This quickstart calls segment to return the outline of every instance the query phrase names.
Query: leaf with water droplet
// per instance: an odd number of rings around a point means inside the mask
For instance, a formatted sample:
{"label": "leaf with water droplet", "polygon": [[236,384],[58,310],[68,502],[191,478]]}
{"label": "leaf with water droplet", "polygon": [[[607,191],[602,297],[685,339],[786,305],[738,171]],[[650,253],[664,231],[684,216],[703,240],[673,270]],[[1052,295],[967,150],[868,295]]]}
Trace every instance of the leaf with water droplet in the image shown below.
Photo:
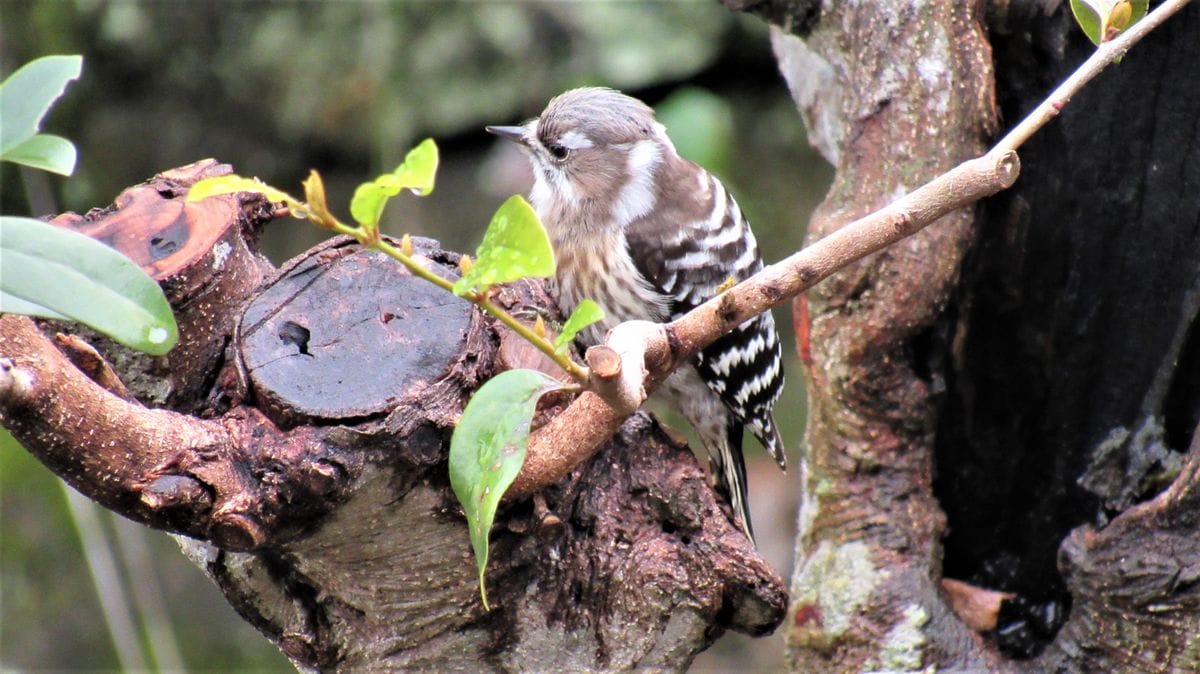
{"label": "leaf with water droplet", "polygon": [[135,263],[117,251],[90,237],[34,219],[0,215],[0,313],[13,313],[77,321],[102,332],[121,344],[155,355],[166,354],[178,340],[178,329],[170,306],[158,284]]}
{"label": "leaf with water droplet", "polygon": [[380,176],[373,181],[359,185],[352,198],[350,206],[351,216],[361,225],[373,227],[378,224],[387,201],[407,189],[420,196],[425,196],[433,191],[439,159],[439,154],[436,144],[431,138],[427,138],[409,151],[404,160],[394,171]]}
{"label": "leaf with water droplet", "polygon": [[514,195],[504,202],[493,217],[478,249],[474,263],[454,285],[455,294],[462,296],[472,291],[483,292],[494,285],[531,277],[548,277],[555,273],[555,260],[548,236],[539,218],[527,201],[519,195]]}

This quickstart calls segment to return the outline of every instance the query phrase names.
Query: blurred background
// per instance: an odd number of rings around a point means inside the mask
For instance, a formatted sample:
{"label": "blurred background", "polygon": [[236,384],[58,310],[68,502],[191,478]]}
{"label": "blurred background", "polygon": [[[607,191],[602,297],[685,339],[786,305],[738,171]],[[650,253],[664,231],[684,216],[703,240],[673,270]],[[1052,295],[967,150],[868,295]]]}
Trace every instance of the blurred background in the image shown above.
{"label": "blurred background", "polygon": [[[749,215],[768,263],[800,248],[809,215],[829,185],[831,170],[810,148],[773,59],[765,23],[724,9],[716,0],[540,2],[139,2],[116,0],[0,0],[0,75],[40,55],[82,53],[84,70],[51,114],[44,130],[72,139],[81,154],[76,174],[68,179],[0,164],[0,213],[42,215],[107,206],[121,190],[165,170],[211,156],[296,194],[310,167],[323,173],[331,207],[344,214],[354,186],[396,166],[410,147],[426,136],[435,138],[443,154],[437,189],[428,198],[399,198],[387,207],[384,231],[435,236],[451,249],[473,251],[492,212],[509,194],[527,192],[531,178],[514,148],[482,132],[483,125],[516,123],[536,115],[551,96],[573,86],[605,84],[639,97],[655,107],[681,152],[720,176]],[[74,494],[0,430],[0,669],[293,671],[285,658],[228,608],[219,593],[181,554],[171,538],[111,515]],[[796,506],[795,472],[784,476],[748,436],[751,503],[759,546],[786,580],[790,574]],[[783,668],[782,635],[757,640],[729,634],[697,659],[692,671],[770,671]],[[785,340],[788,387],[776,411],[795,463],[803,428],[803,388],[787,311],[776,311]],[[300,220],[274,222],[264,236],[265,253],[278,264],[326,236]]]}

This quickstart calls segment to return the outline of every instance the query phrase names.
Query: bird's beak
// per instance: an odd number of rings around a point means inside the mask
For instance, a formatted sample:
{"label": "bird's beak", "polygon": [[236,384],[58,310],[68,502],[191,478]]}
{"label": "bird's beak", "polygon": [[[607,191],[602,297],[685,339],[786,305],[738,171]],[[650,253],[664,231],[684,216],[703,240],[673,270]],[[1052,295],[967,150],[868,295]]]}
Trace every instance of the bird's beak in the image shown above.
{"label": "bird's beak", "polygon": [[527,129],[523,126],[488,126],[484,129],[490,133],[522,145],[527,145],[526,135]]}

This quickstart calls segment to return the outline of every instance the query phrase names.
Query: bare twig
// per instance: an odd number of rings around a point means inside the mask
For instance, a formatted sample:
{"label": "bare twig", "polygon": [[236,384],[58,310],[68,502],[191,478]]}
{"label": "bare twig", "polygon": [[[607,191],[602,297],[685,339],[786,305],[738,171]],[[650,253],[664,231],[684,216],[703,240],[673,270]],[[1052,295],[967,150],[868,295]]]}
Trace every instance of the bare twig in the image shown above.
{"label": "bare twig", "polygon": [[[790,299],[848,265],[926,227],[948,213],[1012,186],[1020,172],[1016,150],[1030,137],[1056,116],[1071,98],[1107,66],[1121,57],[1138,41],[1187,4],[1188,0],[1168,0],[1118,37],[1100,46],[1075,72],[984,156],[968,160],[882,209],[853,222],[778,263],[767,268],[663,327],[669,350],[653,361],[646,359],[644,393],[652,392],[672,371],[690,361],[695,354],[744,321]],[[614,400],[609,404],[603,388],[581,396],[551,423],[534,433],[529,446],[526,464],[508,496],[516,498],[558,481],[609,437],[628,414],[628,400]],[[622,369],[636,371],[643,365],[628,359],[639,357],[639,350],[625,350]],[[648,355],[660,353],[649,342],[643,352]],[[571,434],[565,442],[563,432]]]}

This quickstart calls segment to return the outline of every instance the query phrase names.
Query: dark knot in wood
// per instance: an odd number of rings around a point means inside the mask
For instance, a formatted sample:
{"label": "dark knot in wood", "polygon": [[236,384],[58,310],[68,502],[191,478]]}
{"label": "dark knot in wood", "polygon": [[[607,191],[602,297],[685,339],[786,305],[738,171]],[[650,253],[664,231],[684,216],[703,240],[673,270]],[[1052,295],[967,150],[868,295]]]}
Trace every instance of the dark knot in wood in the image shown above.
{"label": "dark knot in wood", "polygon": [[232,551],[251,551],[260,547],[268,538],[267,533],[255,518],[245,513],[237,512],[225,512],[214,514],[208,533],[208,538],[213,544],[222,549]]}

